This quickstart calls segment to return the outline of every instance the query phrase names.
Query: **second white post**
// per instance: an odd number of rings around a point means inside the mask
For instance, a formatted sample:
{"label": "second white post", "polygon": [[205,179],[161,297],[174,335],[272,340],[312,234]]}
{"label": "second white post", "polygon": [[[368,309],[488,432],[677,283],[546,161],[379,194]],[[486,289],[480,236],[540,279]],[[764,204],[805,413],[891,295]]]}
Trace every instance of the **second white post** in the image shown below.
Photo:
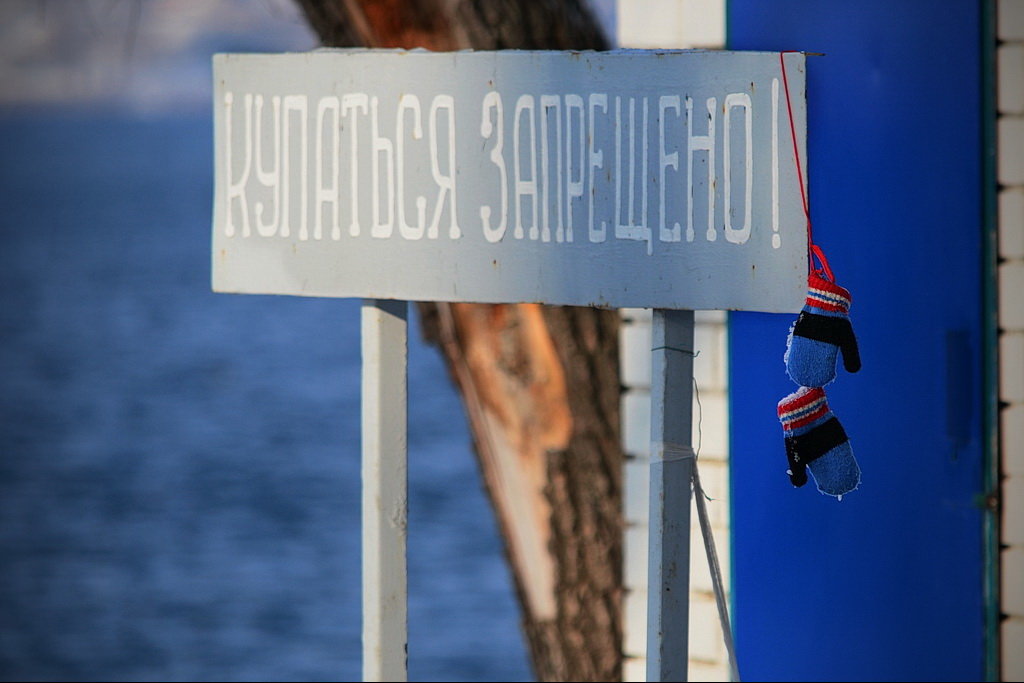
{"label": "second white post", "polygon": [[690,310],[654,309],[652,323],[651,433],[647,663],[647,681],[687,681],[689,598],[691,490],[695,455],[692,446],[692,416],[694,337],[694,313]]}

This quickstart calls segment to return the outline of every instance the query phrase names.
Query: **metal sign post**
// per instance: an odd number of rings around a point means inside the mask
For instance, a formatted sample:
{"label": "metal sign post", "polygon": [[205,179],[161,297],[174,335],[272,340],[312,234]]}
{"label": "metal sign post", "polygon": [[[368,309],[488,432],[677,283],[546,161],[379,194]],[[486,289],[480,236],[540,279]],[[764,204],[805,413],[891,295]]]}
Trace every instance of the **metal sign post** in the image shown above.
{"label": "metal sign post", "polygon": [[654,309],[652,318],[651,431],[647,671],[648,681],[687,681],[689,606],[691,484],[695,458],[691,442],[694,342],[694,311]]}
{"label": "metal sign post", "polygon": [[363,298],[363,508],[364,676],[369,680],[406,680],[406,300],[654,308],[650,557],[649,672],[650,680],[681,680],[686,677],[689,567],[693,309],[797,312],[803,302],[807,262],[804,209],[790,139],[805,159],[806,108],[804,54],[784,54],[792,102],[781,99],[779,53],[684,51],[438,53],[356,49],[280,55],[219,55],[214,58],[216,169],[212,260],[215,291]]}
{"label": "metal sign post", "polygon": [[406,549],[407,513],[407,301],[365,300],[362,307],[362,572],[363,594],[363,678],[367,681],[405,681],[407,677],[407,582]]}

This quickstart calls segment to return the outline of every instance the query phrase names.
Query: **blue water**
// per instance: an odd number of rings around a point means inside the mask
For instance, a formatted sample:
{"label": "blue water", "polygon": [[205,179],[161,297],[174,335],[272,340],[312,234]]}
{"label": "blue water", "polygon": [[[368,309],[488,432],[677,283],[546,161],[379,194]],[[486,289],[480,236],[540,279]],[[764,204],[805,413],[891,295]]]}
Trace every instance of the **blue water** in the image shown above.
{"label": "blue water", "polygon": [[[144,120],[103,115],[69,113],[0,117],[0,679],[83,679],[354,680],[360,677],[359,307],[357,301],[212,294],[209,287],[212,140],[208,118]],[[436,351],[422,345],[414,322],[410,337],[409,667],[413,680],[526,680],[530,675],[519,628],[519,617],[493,516],[484,497],[461,406]]]}

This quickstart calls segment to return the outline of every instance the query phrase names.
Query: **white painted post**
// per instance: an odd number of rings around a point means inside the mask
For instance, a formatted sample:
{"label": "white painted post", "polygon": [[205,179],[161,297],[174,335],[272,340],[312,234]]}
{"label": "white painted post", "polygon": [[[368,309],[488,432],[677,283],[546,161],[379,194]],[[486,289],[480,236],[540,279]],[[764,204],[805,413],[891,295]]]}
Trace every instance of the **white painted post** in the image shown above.
{"label": "white painted post", "polygon": [[694,455],[691,444],[694,341],[694,313],[690,310],[654,309],[652,322],[651,442],[650,483],[647,681],[687,681],[688,644],[690,545],[690,504]]}
{"label": "white painted post", "polygon": [[407,301],[365,300],[362,307],[362,578],[363,604],[363,681],[407,681],[407,584],[406,561],[407,493]]}

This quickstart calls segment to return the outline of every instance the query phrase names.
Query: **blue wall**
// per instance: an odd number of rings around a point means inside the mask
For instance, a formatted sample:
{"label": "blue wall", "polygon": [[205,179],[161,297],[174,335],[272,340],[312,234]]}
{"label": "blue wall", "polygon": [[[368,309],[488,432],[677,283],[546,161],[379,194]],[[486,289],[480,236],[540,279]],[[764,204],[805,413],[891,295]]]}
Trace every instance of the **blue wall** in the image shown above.
{"label": "blue wall", "polygon": [[747,680],[980,680],[983,676],[982,515],[974,500],[982,489],[981,389],[981,182],[980,3],[963,1],[728,0],[728,48],[827,52],[808,61],[810,195],[816,242],[826,250],[838,282],[853,292],[852,317],[865,367],[856,375],[843,374],[827,390],[832,408],[846,428],[863,471],[862,487],[839,502],[816,493],[812,483],[795,490],[788,482],[781,429],[775,416],[775,402],[795,389],[781,362],[791,315],[741,314],[731,315],[731,406],[734,605],[741,675]]}

